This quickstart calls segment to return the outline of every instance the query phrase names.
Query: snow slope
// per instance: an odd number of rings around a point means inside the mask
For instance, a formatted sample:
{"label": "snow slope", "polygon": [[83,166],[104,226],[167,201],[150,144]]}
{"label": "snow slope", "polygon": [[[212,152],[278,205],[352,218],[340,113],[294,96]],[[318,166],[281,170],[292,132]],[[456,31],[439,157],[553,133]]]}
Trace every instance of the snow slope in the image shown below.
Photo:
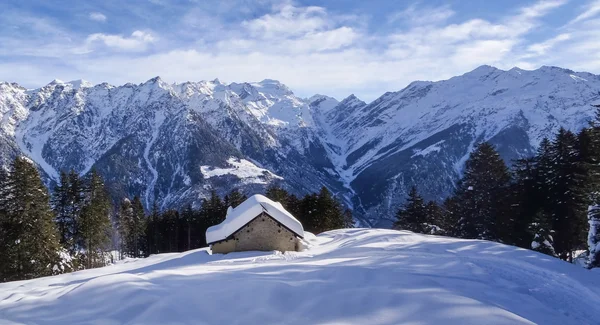
{"label": "snow slope", "polygon": [[0,324],[326,324],[562,324],[597,324],[600,313],[600,274],[530,251],[485,241],[454,239],[387,230],[354,229],[329,232],[310,239],[311,248],[299,253],[246,252],[211,256],[203,249],[177,254],[163,254],[99,269],[28,281],[0,284]]}

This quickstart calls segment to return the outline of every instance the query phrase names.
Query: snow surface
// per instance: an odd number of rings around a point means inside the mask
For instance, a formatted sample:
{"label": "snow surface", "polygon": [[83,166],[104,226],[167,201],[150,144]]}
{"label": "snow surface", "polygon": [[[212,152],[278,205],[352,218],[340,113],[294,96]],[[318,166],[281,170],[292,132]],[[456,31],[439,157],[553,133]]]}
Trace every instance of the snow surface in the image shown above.
{"label": "snow surface", "polygon": [[34,280],[0,284],[0,324],[294,324],[495,324],[549,324],[574,325],[597,324],[600,313],[600,272],[587,270],[542,254],[497,243],[413,234],[405,231],[352,229],[328,232],[315,237],[307,236],[310,248],[300,253],[250,252],[209,255],[207,248],[181,253],[155,255],[146,259],[130,260],[107,267]]}
{"label": "snow surface", "polygon": [[269,176],[273,178],[284,179],[266,169],[261,168],[249,161],[244,159],[239,159],[232,157],[227,160],[227,163],[232,166],[228,168],[223,168],[207,166],[200,166],[204,179],[226,175],[233,175],[248,182],[258,184],[266,184],[265,176]]}
{"label": "snow surface", "polygon": [[287,211],[283,207],[281,203],[273,201],[263,195],[257,194],[250,197],[235,208],[227,210],[226,220],[219,224],[208,228],[206,232],[206,239],[208,243],[213,243],[225,239],[232,234],[241,228],[264,211],[279,222],[299,236],[304,238],[304,232],[302,224]]}

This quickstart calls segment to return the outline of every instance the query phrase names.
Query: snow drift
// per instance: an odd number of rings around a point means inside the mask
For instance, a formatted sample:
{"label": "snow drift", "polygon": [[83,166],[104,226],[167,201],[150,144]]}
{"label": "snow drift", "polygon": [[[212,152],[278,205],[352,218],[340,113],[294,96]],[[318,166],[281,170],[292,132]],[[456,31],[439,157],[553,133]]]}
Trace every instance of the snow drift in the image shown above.
{"label": "snow drift", "polygon": [[587,270],[535,252],[491,242],[421,235],[403,231],[354,229],[327,232],[316,237],[306,235],[310,247],[303,252],[273,253],[247,252],[211,256],[205,248],[178,254],[163,254],[98,269],[27,281],[0,284],[0,324],[283,324],[534,324],[597,324],[600,313],[600,273]]}

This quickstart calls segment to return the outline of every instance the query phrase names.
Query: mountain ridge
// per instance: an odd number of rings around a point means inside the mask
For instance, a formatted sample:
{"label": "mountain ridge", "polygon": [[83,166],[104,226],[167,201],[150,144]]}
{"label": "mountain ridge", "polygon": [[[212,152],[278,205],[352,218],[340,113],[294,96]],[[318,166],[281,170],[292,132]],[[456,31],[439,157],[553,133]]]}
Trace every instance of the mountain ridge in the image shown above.
{"label": "mountain ridge", "polygon": [[[156,199],[165,208],[197,201],[213,187],[223,191],[239,186],[250,191],[262,191],[268,183],[279,184],[298,194],[317,190],[321,186],[327,186],[353,210],[365,226],[389,226],[394,211],[402,202],[410,186],[416,185],[427,199],[441,200],[451,192],[469,152],[476,142],[486,140],[495,144],[506,161],[532,154],[543,135],[549,136],[560,127],[577,130],[584,126],[593,114],[590,104],[600,102],[600,77],[590,73],[545,66],[535,70],[512,69],[502,70],[487,65],[443,81],[415,81],[397,92],[387,92],[368,104],[352,94],[341,101],[323,94],[301,99],[279,81],[268,79],[259,82],[223,83],[218,80],[168,84],[158,76],[143,83],[114,86],[107,83],[92,85],[84,80],[69,82],[52,82],[38,89],[26,89],[14,83],[0,82],[0,164],[6,165],[12,156],[23,153],[31,157],[51,179],[56,180],[59,170],[73,168],[82,174],[94,166],[106,175],[110,183],[125,183],[112,190],[114,197],[141,195],[147,207]],[[234,168],[230,159],[243,159],[283,179],[266,174],[254,183],[231,174],[205,178],[200,167]]]}

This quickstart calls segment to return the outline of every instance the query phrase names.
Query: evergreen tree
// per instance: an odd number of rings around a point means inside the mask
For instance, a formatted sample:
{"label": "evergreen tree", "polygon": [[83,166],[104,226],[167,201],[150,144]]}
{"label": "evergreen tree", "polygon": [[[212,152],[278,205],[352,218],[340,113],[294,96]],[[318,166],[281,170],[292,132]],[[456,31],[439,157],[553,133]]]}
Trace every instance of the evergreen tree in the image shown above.
{"label": "evergreen tree", "polygon": [[399,209],[396,215],[396,220],[394,224],[394,229],[407,230],[417,233],[425,233],[427,224],[427,210],[423,198],[419,195],[415,186],[412,186],[408,195],[407,200],[403,207]]}
{"label": "evergreen tree", "polygon": [[72,234],[71,229],[74,224],[74,220],[72,219],[68,209],[70,205],[69,190],[69,179],[67,174],[61,170],[59,183],[55,186],[52,197],[51,202],[55,215],[55,221],[58,227],[60,243],[65,247],[72,247]]}
{"label": "evergreen tree", "polygon": [[147,250],[146,255],[156,254],[159,252],[158,247],[160,238],[159,233],[159,229],[160,213],[158,205],[156,201],[154,201],[150,214],[147,219],[146,236]]}
{"label": "evergreen tree", "polygon": [[132,247],[134,252],[133,257],[141,257],[145,255],[146,246],[145,241],[146,222],[145,213],[143,205],[139,196],[135,196],[132,202],[132,222],[131,229],[133,233],[132,235],[133,243]]}
{"label": "evergreen tree", "polygon": [[203,200],[201,210],[205,211],[203,214],[208,218],[210,226],[214,225],[219,224],[225,220],[226,213],[227,207],[221,199],[213,189],[208,200]]}
{"label": "evergreen tree", "polygon": [[596,268],[600,267],[600,206],[596,204],[589,207],[588,214],[589,229],[588,234],[588,245],[589,255],[588,268]]}
{"label": "evergreen tree", "polygon": [[180,217],[177,210],[165,210],[161,215],[161,238],[160,253],[169,252],[177,252],[179,245],[180,221]]}
{"label": "evergreen tree", "polygon": [[190,204],[184,209],[181,215],[184,223],[185,230],[186,246],[186,250],[190,250],[194,247],[192,244],[192,234],[197,227],[196,213],[195,212]]}
{"label": "evergreen tree", "polygon": [[509,200],[511,208],[511,216],[513,216],[511,222],[513,226],[510,230],[510,236],[505,242],[511,244],[521,247],[526,248],[531,248],[531,236],[529,227],[533,223],[533,219],[539,210],[543,212],[545,196],[540,191],[537,184],[543,182],[539,178],[538,171],[536,164],[537,159],[535,158],[526,158],[517,160],[513,165],[513,175],[514,181],[511,187],[511,196]]}
{"label": "evergreen tree", "polygon": [[343,213],[343,219],[342,228],[354,228],[354,219],[352,215],[352,211],[349,209],[345,209]]}
{"label": "evergreen tree", "polygon": [[233,189],[230,193],[225,196],[224,200],[224,204],[226,207],[230,207],[234,208],[236,207],[247,199],[247,195],[243,194],[236,189]]}
{"label": "evergreen tree", "polygon": [[437,235],[441,235],[445,234],[445,229],[447,229],[447,225],[444,222],[444,217],[442,208],[434,201],[430,201],[425,205],[426,223],[424,233],[428,234]]}
{"label": "evergreen tree", "polygon": [[444,225],[446,225],[444,230],[444,234],[448,236],[456,237],[461,238],[462,228],[459,223],[460,219],[461,209],[460,211],[461,206],[458,201],[458,197],[455,193],[454,195],[449,197],[444,200],[442,208],[442,213]]}
{"label": "evergreen tree", "polygon": [[283,206],[287,211],[291,213],[294,217],[301,219],[301,201],[296,195],[292,194],[290,194],[287,199],[287,204]]}
{"label": "evergreen tree", "polygon": [[[579,137],[580,147],[588,149],[581,152],[582,160],[586,167],[590,204],[588,208],[588,221],[589,227],[587,240],[589,255],[588,267],[593,268],[600,267],[600,105],[596,106],[596,116],[590,123],[589,128],[581,132]],[[582,136],[585,131],[587,136]]]}
{"label": "evergreen tree", "polygon": [[534,217],[530,225],[529,230],[532,236],[531,249],[548,255],[556,257],[557,256],[553,246],[553,235],[552,237],[553,230],[552,232],[549,220],[547,216],[543,211],[539,211]]}
{"label": "evergreen tree", "polygon": [[77,237],[81,248],[85,249],[86,263],[86,268],[91,268],[105,265],[105,260],[104,251],[110,240],[110,230],[111,224],[110,220],[111,202],[102,177],[94,170],[92,170],[87,180],[85,188],[84,204],[79,216]]}
{"label": "evergreen tree", "polygon": [[578,144],[577,137],[571,132],[561,128],[551,146],[551,153],[552,163],[549,178],[549,213],[555,234],[554,241],[556,251],[562,259],[572,261],[572,251],[584,247],[587,227],[587,211],[588,199],[586,191],[585,171],[582,166],[578,151]]}
{"label": "evergreen tree", "polygon": [[266,191],[265,196],[272,200],[276,202],[280,202],[286,209],[289,193],[284,189],[280,187],[273,185],[272,185],[268,187]]}
{"label": "evergreen tree", "polygon": [[502,240],[503,234],[502,229],[511,229],[509,212],[504,204],[509,193],[508,188],[510,181],[510,175],[504,162],[491,144],[484,142],[476,147],[466,162],[463,178],[459,182],[456,190],[453,213],[459,217],[456,231],[458,236],[464,238],[473,238],[491,240]]}
{"label": "evergreen tree", "polygon": [[0,258],[0,282],[7,281],[9,275],[11,275],[11,266],[13,261],[10,260],[9,254],[12,253],[10,249],[11,245],[9,242],[12,236],[11,231],[13,226],[6,210],[9,197],[9,184],[7,172],[2,168],[0,168],[0,256],[3,258]]}
{"label": "evergreen tree", "polygon": [[317,203],[319,213],[320,221],[320,231],[322,232],[331,230],[344,228],[346,224],[344,213],[342,205],[332,194],[324,185],[320,191],[318,196]]}
{"label": "evergreen tree", "polygon": [[0,201],[0,233],[3,237],[0,241],[0,256],[3,261],[0,265],[0,280],[8,281],[34,278],[54,274],[53,270],[60,262],[59,254],[60,248],[57,230],[53,221],[54,217],[49,202],[49,196],[37,170],[31,161],[24,157],[16,157],[13,162],[9,173],[2,176],[0,187],[2,194]]}
{"label": "evergreen tree", "polygon": [[68,174],[63,171],[60,175],[60,181],[55,188],[51,200],[52,208],[56,216],[55,221],[58,227],[59,233],[60,243],[72,254],[76,253],[78,246],[76,240],[78,235],[79,227],[78,223],[83,206],[84,194],[84,190],[82,182],[77,173],[72,169]]}
{"label": "evergreen tree", "polygon": [[320,225],[319,211],[318,204],[318,195],[315,193],[305,195],[300,201],[299,204],[299,214],[295,217],[303,224],[304,230],[317,234],[321,232]]}
{"label": "evergreen tree", "polygon": [[120,223],[120,231],[122,240],[123,250],[126,255],[137,258],[145,255],[145,229],[146,223],[144,209],[139,196],[135,196],[132,202],[127,198],[122,201],[119,215]]}

